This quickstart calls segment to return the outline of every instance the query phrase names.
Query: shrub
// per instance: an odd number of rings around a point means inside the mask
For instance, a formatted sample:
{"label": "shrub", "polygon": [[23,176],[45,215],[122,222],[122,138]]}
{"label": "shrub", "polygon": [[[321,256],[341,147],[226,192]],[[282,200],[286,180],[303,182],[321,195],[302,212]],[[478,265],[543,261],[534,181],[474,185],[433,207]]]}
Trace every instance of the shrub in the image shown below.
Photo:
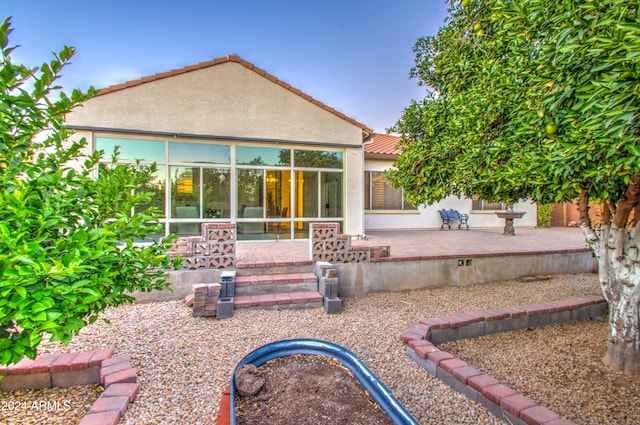
{"label": "shrub", "polygon": [[16,363],[25,356],[33,359],[44,332],[51,334],[51,340],[66,343],[84,326],[95,321],[104,308],[134,301],[130,293],[167,287],[165,268],[178,265],[179,259],[171,260],[166,254],[171,238],[142,245],[135,244],[134,240],[144,240],[151,232],[158,232],[159,211],[151,209],[131,215],[133,207],[148,200],[152,194],[135,191],[154,173],[154,168],[119,164],[115,153],[112,166],[96,172],[101,153],[82,156],[85,140],[69,141],[71,133],[63,125],[63,115],[96,92],[91,88],[86,95],[75,89],[70,96],[60,92],[58,100],[51,100],[58,89],[54,84],[75,51],[67,46],[49,62],[36,69],[12,63],[8,39],[11,31],[9,18],[0,27],[2,63],[0,77],[0,364]]}
{"label": "shrub", "polygon": [[553,205],[551,204],[537,204],[537,227],[551,227],[551,212]]}

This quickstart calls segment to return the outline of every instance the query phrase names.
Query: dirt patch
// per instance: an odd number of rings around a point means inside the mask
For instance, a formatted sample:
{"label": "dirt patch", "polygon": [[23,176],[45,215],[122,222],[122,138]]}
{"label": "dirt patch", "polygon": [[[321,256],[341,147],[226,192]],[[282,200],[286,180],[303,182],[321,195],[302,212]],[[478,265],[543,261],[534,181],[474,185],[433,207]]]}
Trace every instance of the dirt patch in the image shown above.
{"label": "dirt patch", "polygon": [[[306,355],[292,355],[271,360],[257,368],[257,372],[266,382],[255,396],[236,396],[236,419],[238,425],[307,424],[336,424],[387,425],[393,423],[386,414],[371,398],[356,378],[336,360],[324,356]],[[256,370],[245,375],[255,382]]]}

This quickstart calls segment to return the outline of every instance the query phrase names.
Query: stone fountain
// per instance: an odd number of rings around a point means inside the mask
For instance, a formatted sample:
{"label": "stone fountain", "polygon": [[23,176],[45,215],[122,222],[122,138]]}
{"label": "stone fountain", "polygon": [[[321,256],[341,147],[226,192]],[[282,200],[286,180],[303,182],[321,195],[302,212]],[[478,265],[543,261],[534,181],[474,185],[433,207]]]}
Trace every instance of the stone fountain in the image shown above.
{"label": "stone fountain", "polygon": [[515,231],[513,223],[513,220],[522,218],[526,212],[518,211],[513,211],[513,205],[510,203],[508,209],[505,211],[501,211],[494,213],[500,218],[505,219],[505,224],[503,232],[503,235],[511,236],[515,236]]}

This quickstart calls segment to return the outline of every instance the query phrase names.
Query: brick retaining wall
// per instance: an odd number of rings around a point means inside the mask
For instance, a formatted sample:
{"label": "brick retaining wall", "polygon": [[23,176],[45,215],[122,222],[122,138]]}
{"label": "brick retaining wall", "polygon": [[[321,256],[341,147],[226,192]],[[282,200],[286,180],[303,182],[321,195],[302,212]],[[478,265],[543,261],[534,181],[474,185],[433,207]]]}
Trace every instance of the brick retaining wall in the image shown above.
{"label": "brick retaining wall", "polygon": [[436,377],[454,389],[486,407],[499,419],[508,421],[513,424],[526,425],[567,425],[573,423],[516,391],[502,384],[496,379],[474,368],[450,353],[440,350],[436,345],[465,338],[474,338],[491,333],[523,329],[557,323],[565,323],[606,316],[608,312],[608,305],[601,296],[584,296],[560,301],[467,312],[454,314],[445,317],[422,319],[411,325],[401,334],[401,338],[408,346],[406,350],[407,355],[430,374]]}
{"label": "brick retaining wall", "polygon": [[69,387],[79,385],[101,384],[105,389],[100,396],[92,405],[85,417],[81,420],[80,425],[116,425],[128,407],[129,403],[133,402],[139,391],[136,370],[131,367],[130,357],[126,355],[113,356],[114,349],[106,349],[74,353],[49,354],[38,356],[33,360],[24,358],[16,364],[6,367],[0,367],[0,390],[5,391],[13,391],[21,389],[40,389],[56,387]]}

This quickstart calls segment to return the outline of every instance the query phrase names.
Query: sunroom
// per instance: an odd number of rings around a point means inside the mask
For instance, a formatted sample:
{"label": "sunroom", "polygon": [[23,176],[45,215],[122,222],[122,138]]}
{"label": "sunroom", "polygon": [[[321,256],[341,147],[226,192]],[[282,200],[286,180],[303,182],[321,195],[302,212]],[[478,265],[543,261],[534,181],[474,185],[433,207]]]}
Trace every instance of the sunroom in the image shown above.
{"label": "sunroom", "polygon": [[230,56],[107,88],[66,117],[66,126],[76,130],[76,137],[87,137],[90,150],[104,150],[104,166],[108,166],[114,147],[120,149],[119,162],[156,163],[155,177],[144,190],[154,193],[151,204],[164,212],[164,232],[186,236],[199,234],[202,222],[236,222],[239,240],[308,239],[309,224],[315,222],[340,222],[345,233],[363,233],[363,143],[373,132],[364,126],[235,56]]}

